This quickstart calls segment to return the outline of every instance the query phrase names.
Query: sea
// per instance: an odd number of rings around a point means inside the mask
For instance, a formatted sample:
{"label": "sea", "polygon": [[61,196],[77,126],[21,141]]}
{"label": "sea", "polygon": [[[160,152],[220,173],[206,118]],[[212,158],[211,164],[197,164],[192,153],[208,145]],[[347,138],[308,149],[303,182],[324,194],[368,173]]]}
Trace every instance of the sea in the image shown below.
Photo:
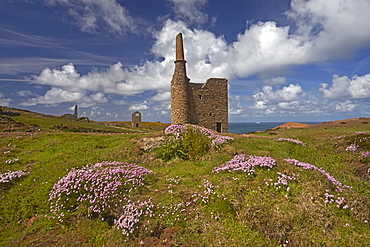
{"label": "sea", "polygon": [[[287,122],[240,122],[238,123],[229,123],[228,126],[228,132],[230,133],[239,134],[243,134],[251,132],[262,131],[276,127],[285,123]],[[318,122],[303,122],[301,123],[313,124],[320,123]]]}

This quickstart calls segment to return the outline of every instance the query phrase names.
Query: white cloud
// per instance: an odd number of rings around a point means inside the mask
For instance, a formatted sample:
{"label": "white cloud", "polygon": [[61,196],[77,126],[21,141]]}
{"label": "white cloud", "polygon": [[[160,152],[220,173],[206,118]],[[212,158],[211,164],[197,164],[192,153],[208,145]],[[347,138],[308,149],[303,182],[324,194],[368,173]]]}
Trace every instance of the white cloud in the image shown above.
{"label": "white cloud", "polygon": [[92,107],[92,110],[90,112],[90,116],[93,117],[98,117],[103,113],[104,109],[100,107],[94,106],[96,107]]}
{"label": "white cloud", "polygon": [[[126,96],[137,95],[150,90],[156,95],[146,100],[149,102],[132,106],[130,110],[146,110],[153,101],[169,101],[169,86],[174,68],[175,46],[175,37],[179,31],[183,33],[188,75],[193,82],[202,82],[211,77],[226,77],[232,85],[234,78],[257,75],[261,77],[266,86],[253,95],[254,102],[252,109],[270,114],[280,112],[292,112],[321,113],[327,105],[314,104],[305,98],[306,94],[300,85],[293,84],[280,88],[273,86],[286,84],[285,73],[293,67],[332,59],[345,58],[362,48],[370,44],[370,30],[368,26],[370,18],[366,10],[370,9],[370,2],[366,0],[293,0],[287,14],[298,27],[279,26],[274,22],[259,22],[250,26],[238,35],[233,43],[228,44],[222,35],[218,36],[207,30],[189,28],[188,23],[203,23],[195,16],[206,16],[201,11],[206,5],[207,1],[168,0],[172,3],[176,12],[184,21],[166,20],[161,29],[152,33],[154,40],[151,52],[157,58],[126,69],[119,62],[104,70],[93,70],[85,75],[78,74],[73,64],[67,64],[58,69],[45,68],[38,76],[33,77],[33,83],[52,86],[46,94],[29,103],[37,104],[42,102],[57,103],[76,98],[85,102],[98,102],[106,99],[104,95],[115,94]],[[331,87],[324,82],[320,89],[326,99],[337,99],[345,97],[351,99],[365,98],[370,96],[369,76],[351,78],[343,77],[334,77]],[[53,0],[54,4],[62,4],[73,9],[72,2],[89,6],[104,5],[102,0],[96,1],[96,5],[90,0],[72,1]],[[230,114],[241,114],[245,112],[238,102],[230,102]],[[100,11],[101,16],[95,15],[98,20],[89,19],[90,30],[101,20],[102,12]],[[52,89],[68,93],[52,97]],[[86,12],[77,11],[78,16],[89,17],[88,7]],[[112,103],[119,105],[128,104],[128,102],[116,100]],[[107,6],[114,6],[118,2],[109,0]],[[190,17],[189,12],[193,7],[197,10]],[[337,109],[333,104],[330,109]],[[124,24],[121,30],[126,30]]]}
{"label": "white cloud", "polygon": [[239,34],[236,42],[232,43],[232,51],[230,54],[230,61],[235,69],[235,74],[241,77],[247,77],[256,74],[278,74],[286,70],[290,66],[302,64],[306,62],[305,56],[309,48],[308,43],[303,43],[296,37],[290,34],[289,33],[289,27],[278,27],[275,22],[260,22],[245,30],[244,34]]}
{"label": "white cloud", "polygon": [[[343,58],[370,43],[370,29],[365,27],[370,21],[369,16],[365,11],[356,11],[361,8],[368,9],[369,3],[363,0],[354,2],[341,0],[328,1],[330,11],[322,12],[319,5],[322,1],[312,0],[308,1],[293,1],[291,10],[287,14],[298,24],[298,29],[293,30],[288,26],[279,26],[274,22],[259,22],[251,26],[237,36],[237,40],[228,45],[223,36],[219,37],[208,31],[197,29],[189,29],[186,22],[167,20],[162,29],[154,34],[157,40],[151,51],[159,57],[171,58],[175,55],[174,38],[178,32],[183,32],[185,51],[185,58],[188,62],[188,75],[194,81],[200,82],[210,77],[226,77],[230,79],[237,77],[248,77],[254,75],[272,78],[263,80],[268,85],[284,84],[285,77],[280,76],[293,67],[323,61],[334,58]],[[344,20],[349,19],[355,28],[351,28]],[[311,22],[310,26],[302,26],[308,18]],[[343,42],[336,42],[336,40],[347,40],[348,44],[344,46]],[[361,42],[354,41],[358,37]],[[362,30],[356,27],[361,26]],[[353,29],[358,30],[353,33]]]}
{"label": "white cloud", "polygon": [[280,109],[289,110],[294,110],[298,109],[300,105],[299,101],[295,100],[297,101],[285,102],[280,102],[279,101],[278,106]]}
{"label": "white cloud", "polygon": [[129,107],[129,110],[132,111],[146,110],[150,108],[148,107],[147,103],[149,102],[145,101],[143,103],[135,104]]}
{"label": "white cloud", "polygon": [[160,102],[160,103],[153,106],[152,109],[154,109],[156,111],[167,111],[171,109],[170,106],[170,102],[168,101],[162,101],[164,102]]}
{"label": "white cloud", "polygon": [[335,107],[335,110],[341,112],[352,112],[358,105],[354,103],[350,100],[347,100],[343,102],[339,102]]}
{"label": "white cloud", "polygon": [[240,95],[229,95],[228,109],[228,113],[231,115],[239,115],[243,113],[244,113],[244,109],[241,105],[241,99]]}
{"label": "white cloud", "polygon": [[18,91],[17,94],[23,97],[33,96],[37,96],[38,95],[29,90],[20,90],[22,91]]}
{"label": "white cloud", "polygon": [[274,86],[272,85],[286,84],[286,78],[284,77],[271,77],[273,78],[268,78],[263,80],[263,83],[267,85]]}
{"label": "white cloud", "polygon": [[347,98],[354,99],[370,98],[370,74],[367,74],[363,76],[353,76],[351,79],[346,76],[339,77],[337,74],[333,76],[331,87],[326,82],[321,84],[320,90],[323,94],[324,98],[335,99]]}
{"label": "white cloud", "polygon": [[73,64],[68,64],[63,66],[59,69],[54,69],[44,68],[38,76],[34,76],[32,83],[51,86],[60,88],[64,90],[73,91],[77,91],[86,90],[96,92],[101,92],[110,94],[133,95],[149,90],[159,90],[163,91],[169,88],[170,69],[165,68],[166,61],[161,62],[148,62],[142,66],[134,66],[131,70],[123,68],[121,63],[119,62],[102,71],[93,70],[86,75],[80,75],[75,68]]}
{"label": "white cloud", "polygon": [[229,47],[223,36],[218,37],[214,34],[208,31],[197,29],[190,29],[183,21],[177,21],[167,20],[164,24],[163,28],[160,31],[153,33],[156,40],[152,48],[152,52],[158,57],[167,59],[171,62],[167,64],[170,68],[170,79],[172,75],[174,67],[173,62],[175,58],[175,37],[179,32],[183,32],[185,58],[187,61],[187,67],[188,75],[192,80],[194,82],[205,82],[205,80],[211,77],[232,77],[233,73],[228,64],[227,59]]}
{"label": "white cloud", "polygon": [[134,33],[137,26],[138,21],[133,18],[126,9],[115,0],[44,0],[44,2],[50,6],[54,6],[58,4],[67,7],[69,15],[74,18],[74,24],[84,32],[95,33],[102,29],[106,32],[109,32],[114,34],[121,35],[129,31]]}
{"label": "white cloud", "polygon": [[126,101],[122,100],[114,100],[111,102],[115,105],[123,105],[128,104]]}
{"label": "white cloud", "polygon": [[171,93],[169,92],[162,92],[164,93],[159,93],[152,97],[151,100],[156,101],[169,101],[171,98]]}
{"label": "white cloud", "polygon": [[[117,63],[104,70],[93,70],[85,75],[81,75],[76,69],[72,63],[67,64],[59,68],[52,69],[48,68],[43,69],[38,76],[33,76],[31,83],[52,86],[54,90],[69,91],[71,95],[83,92],[93,92],[97,93],[125,95],[127,96],[140,94],[146,91],[154,91],[158,93],[151,100],[157,101],[169,99],[169,86],[174,69],[175,43],[175,37],[179,30],[185,31],[185,49],[197,52],[186,52],[189,56],[186,58],[189,62],[188,73],[191,77],[194,74],[193,81],[202,82],[211,77],[227,77],[227,64],[223,63],[224,59],[221,59],[226,55],[227,45],[223,37],[216,38],[212,33],[200,30],[188,30],[183,22],[174,22],[169,20],[165,24],[162,31],[154,33],[156,40],[151,51],[158,57],[165,59],[161,61],[147,61],[141,66],[137,65],[130,68],[124,68],[120,62]],[[47,98],[49,103],[55,103],[66,102],[59,99],[61,97],[49,97],[49,94],[42,97]],[[44,102],[40,99],[34,100],[34,104]]]}
{"label": "white cloud", "polygon": [[164,110],[160,111],[160,115],[167,115],[171,113],[168,111],[162,111]]}
{"label": "white cloud", "polygon": [[177,15],[180,18],[188,22],[193,23],[201,24],[205,23],[208,19],[208,15],[201,11],[204,7],[206,4],[208,0],[168,0],[172,5],[174,11]]}
{"label": "white cloud", "polygon": [[370,30],[368,24],[370,21],[370,16],[368,13],[370,6],[370,1],[366,0],[293,0],[291,3],[291,8],[287,15],[295,21],[298,28],[297,33],[302,39],[311,42],[311,46],[310,53],[306,55],[308,60],[314,60],[318,61],[336,58],[344,58],[350,56],[361,47],[368,46],[370,39]]}
{"label": "white cloud", "polygon": [[302,110],[306,104],[305,100],[306,94],[303,90],[300,85],[296,84],[291,84],[288,86],[286,86],[281,89],[274,90],[272,86],[264,86],[261,91],[257,91],[253,96],[254,100],[255,100],[254,105],[249,108],[259,111],[263,111],[267,114],[273,114],[279,111],[280,113],[284,112],[288,112]]}
{"label": "white cloud", "polygon": [[118,118],[118,114],[113,112],[114,113],[110,112],[106,112],[106,114],[104,114],[108,117],[111,117]]}
{"label": "white cloud", "polygon": [[0,92],[0,105],[5,106],[11,105],[10,104],[13,100],[9,98],[5,98],[3,93]]}
{"label": "white cloud", "polygon": [[262,95],[263,93],[265,99],[269,101],[285,102],[289,102],[298,100],[300,97],[305,96],[305,94],[300,85],[296,84],[291,84],[288,86],[286,86],[281,89],[279,89],[275,91],[272,90],[274,89],[270,86],[264,86],[262,89]]}
{"label": "white cloud", "polygon": [[82,103],[87,104],[91,106],[97,103],[105,103],[108,101],[104,94],[99,92],[99,93],[92,94],[88,95],[86,91],[70,91],[64,90],[60,88],[53,87],[46,92],[44,96],[40,96],[33,98],[29,99],[20,105],[31,106],[39,104],[44,104],[48,105],[57,104],[65,102]]}

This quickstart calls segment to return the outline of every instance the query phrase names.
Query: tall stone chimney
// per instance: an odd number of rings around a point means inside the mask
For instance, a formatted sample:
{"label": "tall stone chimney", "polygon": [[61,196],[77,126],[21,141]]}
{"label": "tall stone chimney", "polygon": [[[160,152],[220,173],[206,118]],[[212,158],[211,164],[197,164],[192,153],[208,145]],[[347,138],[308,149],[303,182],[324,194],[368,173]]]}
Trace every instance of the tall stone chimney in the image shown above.
{"label": "tall stone chimney", "polygon": [[184,56],[183,41],[181,32],[176,37],[176,55],[175,68],[171,83],[171,110],[172,108],[171,117],[171,124],[183,124],[190,123],[189,92],[189,79],[186,74],[186,62]]}
{"label": "tall stone chimney", "polygon": [[73,118],[76,119],[78,118],[77,105],[75,105],[74,111]]}

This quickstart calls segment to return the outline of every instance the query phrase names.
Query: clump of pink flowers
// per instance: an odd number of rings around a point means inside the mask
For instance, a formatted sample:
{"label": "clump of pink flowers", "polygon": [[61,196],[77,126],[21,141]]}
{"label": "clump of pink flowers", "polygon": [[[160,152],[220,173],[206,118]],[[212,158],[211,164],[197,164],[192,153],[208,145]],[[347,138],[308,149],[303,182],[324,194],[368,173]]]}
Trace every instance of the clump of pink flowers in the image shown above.
{"label": "clump of pink flowers", "polygon": [[164,131],[165,135],[170,135],[170,134],[175,136],[178,137],[182,134],[182,133],[187,132],[187,127],[184,125],[171,125],[167,127]]}
{"label": "clump of pink flowers", "polygon": [[129,236],[131,234],[138,228],[138,224],[142,215],[148,215],[152,214],[152,210],[153,206],[154,206],[150,200],[148,201],[140,202],[140,201],[136,203],[129,203],[125,205],[122,207],[123,211],[123,213],[119,218],[114,220],[114,222],[118,229],[121,229],[123,235]]}
{"label": "clump of pink flowers", "polygon": [[188,131],[188,128],[192,128],[201,134],[207,137],[212,140],[211,146],[213,146],[217,147],[231,140],[233,140],[233,138],[228,136],[218,135],[214,133],[208,129],[200,126],[194,125],[170,125],[164,131],[166,135],[173,135],[177,138],[181,137],[182,134]]}
{"label": "clump of pink flowers", "polygon": [[365,158],[366,158],[370,157],[370,151],[365,151],[367,152],[361,152],[360,157]]}
{"label": "clump of pink flowers", "polygon": [[[117,225],[122,229],[126,229],[124,233],[130,232],[124,227],[136,224],[139,216],[141,215],[138,210],[146,205],[138,203],[133,205],[131,196],[139,186],[143,186],[145,177],[153,171],[137,165],[119,162],[110,162],[106,161],[92,165],[88,165],[81,168],[72,169],[67,175],[61,178],[58,182],[53,185],[53,188],[49,194],[49,200],[51,204],[51,212],[62,222],[66,212],[73,210],[78,207],[80,203],[87,205],[89,212],[96,215],[111,214],[113,209],[120,207],[128,207],[132,211],[131,218],[127,216],[127,212],[117,220]],[[136,205],[137,209],[133,210],[132,207]]]}
{"label": "clump of pink flowers", "polygon": [[8,164],[13,163],[19,161],[19,158],[11,158],[13,159],[9,159],[4,162]]}
{"label": "clump of pink flowers", "polygon": [[278,176],[279,174],[277,181],[275,183],[271,183],[277,188],[275,189],[282,189],[280,188],[285,187],[287,192],[288,191],[290,190],[290,187],[288,187],[288,181],[295,180],[296,180],[298,175],[294,174],[291,175],[291,176],[278,172]]}
{"label": "clump of pink flowers", "polygon": [[317,171],[324,175],[336,188],[336,191],[341,192],[346,188],[351,188],[350,186],[344,185],[340,182],[336,180],[336,179],[323,169],[317,167],[311,164],[307,163],[301,162],[295,159],[284,159],[287,163],[297,165],[295,166],[300,167],[304,169],[309,169]]}
{"label": "clump of pink flowers", "polygon": [[[295,159],[284,159],[287,163],[295,165],[300,168],[314,170],[319,172],[327,178],[335,187],[337,192],[341,193],[342,192],[347,188],[352,188],[351,186],[345,185],[344,185],[336,179],[323,169],[317,167],[311,164],[307,163],[301,162]],[[344,197],[340,197],[338,196],[335,200],[335,196],[328,193],[330,191],[326,190],[328,191],[325,194],[325,203],[330,203],[335,202],[337,203],[337,207],[341,207],[341,205],[344,209],[348,208],[348,205],[343,205],[345,201]]]}
{"label": "clump of pink flowers", "polygon": [[303,142],[299,140],[295,139],[287,138],[282,138],[284,137],[280,138],[279,137],[278,141],[285,141],[292,142],[299,145],[305,146],[307,145]]}
{"label": "clump of pink flowers", "polygon": [[358,145],[354,143],[353,143],[345,149],[347,150],[345,151],[350,152],[356,152],[358,149]]}
{"label": "clump of pink flowers", "polygon": [[[161,219],[165,218],[170,219],[172,218],[173,222],[171,222],[171,226],[175,222],[179,222],[188,220],[197,215],[198,210],[196,206],[200,204],[206,205],[212,200],[216,198],[223,200],[227,200],[225,195],[217,193],[216,188],[218,187],[213,185],[209,180],[204,179],[202,184],[198,186],[199,189],[193,192],[189,199],[184,200],[179,203],[171,204],[170,205],[159,203],[156,206],[156,213],[152,215]],[[176,191],[176,186],[182,179],[177,177],[175,178],[165,179],[171,183],[171,187]],[[219,216],[214,215],[211,211],[211,217],[217,219]]]}
{"label": "clump of pink flowers", "polygon": [[243,154],[239,154],[239,155],[234,156],[234,158],[222,165],[214,168],[212,172],[219,172],[228,170],[229,172],[234,171],[241,170],[241,171],[246,173],[249,175],[253,174],[255,172],[254,167],[258,166],[263,167],[268,167],[269,169],[276,165],[276,161],[273,158],[269,157],[255,156]]}
{"label": "clump of pink flowers", "polygon": [[21,177],[25,175],[26,173],[20,170],[16,171],[11,171],[4,173],[0,173],[0,183],[5,183],[10,182],[15,179]]}

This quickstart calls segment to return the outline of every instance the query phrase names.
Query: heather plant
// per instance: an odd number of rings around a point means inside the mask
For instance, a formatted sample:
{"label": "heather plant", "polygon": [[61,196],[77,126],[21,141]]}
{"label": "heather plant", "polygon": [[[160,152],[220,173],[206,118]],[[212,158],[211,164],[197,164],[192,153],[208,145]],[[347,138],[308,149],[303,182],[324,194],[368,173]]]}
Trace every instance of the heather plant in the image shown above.
{"label": "heather plant", "polygon": [[13,159],[9,159],[4,162],[8,164],[9,164],[19,161],[19,158],[11,158]]}
{"label": "heather plant", "polygon": [[187,158],[196,158],[201,156],[208,152],[212,147],[219,150],[223,144],[233,139],[233,138],[226,136],[214,134],[213,132],[203,127],[194,125],[171,125],[165,129],[166,140],[163,143],[156,151],[159,157],[166,161],[176,158],[184,159]]}
{"label": "heather plant", "polygon": [[348,152],[365,151],[370,150],[370,134],[363,132],[355,132],[348,135],[346,135],[341,138],[345,143],[344,145],[347,145],[346,150]]}
{"label": "heather plant", "polygon": [[[144,186],[144,180],[146,176],[152,173],[152,171],[137,165],[119,162],[108,162],[103,162],[85,166],[79,169],[75,168],[53,185],[53,188],[49,194],[50,208],[52,213],[61,221],[71,212],[75,210],[83,204],[88,208],[88,215],[91,217],[102,217],[103,220],[110,217],[115,218],[114,223],[120,228],[124,234],[132,233],[133,227],[137,225],[140,217],[143,213],[144,208],[150,209],[150,202],[132,203],[136,193],[140,193],[139,188]],[[122,212],[121,216],[115,214],[115,212]]]}
{"label": "heather plant", "polygon": [[332,183],[335,187],[335,191],[337,195],[337,197],[335,197],[335,195],[328,193],[331,191],[327,190],[326,189],[325,198],[325,203],[331,203],[335,202],[337,203],[337,207],[341,207],[345,209],[349,206],[345,204],[345,200],[343,196],[342,198],[340,195],[345,189],[349,189],[353,187],[346,185],[345,185],[341,183],[341,182],[337,180],[331,175],[323,169],[308,163],[301,162],[295,159],[284,159],[287,163],[292,164],[300,168],[307,170],[313,170],[318,172],[325,176],[328,181]]}
{"label": "heather plant", "polygon": [[369,158],[370,156],[370,151],[365,151],[367,152],[361,152],[360,157],[367,158]]}
{"label": "heather plant", "polygon": [[303,142],[299,140],[295,139],[287,138],[282,138],[284,137],[280,138],[279,137],[278,141],[286,141],[294,143],[300,145],[305,146],[307,145]]}
{"label": "heather plant", "polygon": [[290,176],[280,172],[277,172],[278,176],[277,181],[270,184],[267,181],[266,184],[267,186],[272,185],[278,190],[282,190],[289,191],[290,189],[289,185],[289,181],[295,181],[299,175],[300,174],[294,174],[290,175]]}
{"label": "heather plant", "polygon": [[234,156],[231,160],[220,166],[214,168],[212,172],[230,171],[229,172],[233,171],[237,171],[239,170],[250,175],[254,174],[255,170],[254,170],[256,166],[263,167],[268,167],[269,170],[275,166],[276,166],[276,162],[273,158],[269,157],[255,156],[243,154],[241,154]]}
{"label": "heather plant", "polygon": [[[168,192],[171,196],[172,200],[175,201],[172,197],[173,196],[177,198],[180,197],[181,201],[167,203],[163,201],[157,203],[153,208],[151,213],[152,219],[150,220],[162,220],[166,222],[168,227],[179,225],[188,224],[185,222],[191,222],[199,216],[200,211],[199,206],[212,209],[212,205],[217,201],[218,203],[227,201],[227,198],[221,193],[217,192],[217,186],[214,186],[213,183],[206,179],[203,179],[202,183],[187,192],[187,195],[183,195],[179,185],[182,180],[181,176],[175,178],[170,178],[166,179],[168,186]],[[211,212],[212,217],[220,217],[215,215]]]}
{"label": "heather plant", "polygon": [[347,147],[346,150],[348,152],[356,152],[358,149],[358,145],[354,143],[351,143],[353,144],[349,144],[351,145]]}
{"label": "heather plant", "polygon": [[179,137],[183,134],[182,133],[186,132],[187,127],[184,125],[171,125],[167,127],[164,131],[166,135],[174,135],[175,137]]}
{"label": "heather plant", "polygon": [[153,206],[154,206],[150,200],[149,200],[147,201],[146,201],[134,203],[130,202],[122,207],[122,214],[119,218],[114,220],[114,224],[116,225],[118,229],[121,229],[123,235],[129,236],[131,234],[136,230],[139,228],[138,224],[141,218],[144,216],[149,215],[147,216],[152,216],[152,210]]}
{"label": "heather plant", "polygon": [[[360,153],[359,157],[363,163],[368,163],[370,160],[370,151],[364,151]],[[369,171],[368,174],[370,174]],[[370,168],[369,169],[370,171]]]}
{"label": "heather plant", "polygon": [[20,170],[16,170],[18,171],[11,171],[4,173],[0,173],[0,183],[6,183],[10,182],[15,179],[18,178],[19,178],[25,175],[26,173]]}

